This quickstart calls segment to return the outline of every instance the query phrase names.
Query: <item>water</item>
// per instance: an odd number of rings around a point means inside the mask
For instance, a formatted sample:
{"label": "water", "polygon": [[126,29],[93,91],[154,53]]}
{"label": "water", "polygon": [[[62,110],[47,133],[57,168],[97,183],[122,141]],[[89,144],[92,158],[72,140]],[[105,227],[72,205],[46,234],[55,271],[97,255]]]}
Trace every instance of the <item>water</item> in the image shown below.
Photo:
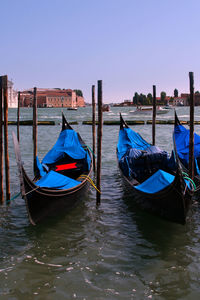
{"label": "water", "polygon": [[[92,188],[81,204],[68,214],[45,222],[35,227],[29,224],[24,201],[19,197],[8,207],[4,206],[0,208],[0,299],[14,300],[43,299],[47,300],[62,299],[151,299],[199,299],[200,255],[200,209],[197,202],[193,207],[189,222],[184,226],[167,222],[143,212],[136,207],[124,190],[118,170],[115,152],[118,134],[119,126],[103,126],[102,180],[102,200],[100,208],[96,210],[95,201],[96,192]],[[60,131],[60,125],[54,126],[38,126],[38,151],[40,160],[54,143]],[[77,111],[64,111],[69,121],[77,120],[79,124],[72,127],[79,131],[86,143],[91,147],[91,126],[81,125],[82,120],[91,120],[91,108],[82,108]],[[20,140],[23,160],[28,174],[32,177],[32,126],[20,126]],[[156,142],[161,148],[171,152],[172,146],[172,125],[157,125],[156,130]],[[19,184],[11,136],[11,130],[17,131],[15,126],[9,126],[9,141],[11,188],[11,195],[19,193]],[[137,118],[129,113],[130,108],[111,108],[111,112],[104,113],[104,120],[119,119],[119,110],[128,121]],[[61,123],[61,109],[38,109],[38,116],[40,120],[50,120],[54,119]],[[142,134],[151,143],[151,125],[130,126]],[[177,108],[178,115],[181,120],[188,120],[189,108]],[[31,119],[32,109],[21,109],[22,119]],[[158,119],[173,119],[173,110],[165,115],[159,116]],[[16,120],[16,110],[9,110],[9,120]],[[199,119],[199,108],[195,108],[196,113],[195,120]],[[138,116],[137,119],[149,119],[151,116]],[[195,131],[200,133],[200,126],[195,126]]]}

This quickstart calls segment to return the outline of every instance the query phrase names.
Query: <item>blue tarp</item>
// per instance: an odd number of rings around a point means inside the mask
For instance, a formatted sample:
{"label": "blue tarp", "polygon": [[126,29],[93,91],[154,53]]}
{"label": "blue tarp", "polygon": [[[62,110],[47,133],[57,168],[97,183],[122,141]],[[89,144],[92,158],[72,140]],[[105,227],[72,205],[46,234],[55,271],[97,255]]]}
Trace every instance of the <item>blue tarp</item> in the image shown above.
{"label": "blue tarp", "polygon": [[46,171],[44,170],[42,165],[39,160],[37,156],[36,157],[36,162],[39,173],[41,177],[45,175],[46,173]]}
{"label": "blue tarp", "polygon": [[50,172],[44,175],[41,179],[36,182],[36,185],[42,187],[58,189],[68,189],[76,186],[80,184],[81,182],[68,177],[56,172],[51,170]]}
{"label": "blue tarp", "polygon": [[140,135],[129,128],[124,128],[119,131],[119,136],[117,148],[118,159],[120,160],[125,153],[126,153],[128,149],[133,148],[137,149],[144,150],[149,147],[150,147],[150,144],[145,141]]}
{"label": "blue tarp", "polygon": [[53,147],[45,156],[42,161],[42,164],[50,164],[54,163],[60,159],[64,158],[65,153],[74,159],[82,159],[86,158],[88,165],[88,170],[90,167],[91,160],[90,158],[87,151],[84,150],[79,140],[77,132],[71,129],[66,129],[60,133],[59,137],[56,143]]}
{"label": "blue tarp", "polygon": [[143,192],[152,194],[160,191],[171,184],[175,178],[176,177],[162,170],[159,170],[155,173],[149,178],[141,184],[132,188],[134,188]]}
{"label": "blue tarp", "polygon": [[[190,135],[190,131],[183,126],[181,125],[176,125],[175,128],[174,133],[178,155],[181,160],[186,167],[188,167],[189,159],[189,145]],[[196,159],[195,164],[197,175],[199,172],[198,164],[200,164],[200,136],[195,133],[194,134],[194,158]]]}
{"label": "blue tarp", "polygon": [[124,175],[128,177],[131,176],[138,180],[139,182],[143,181],[154,173],[159,169],[164,169],[168,168],[169,161],[171,162],[169,158],[168,153],[155,146],[153,146],[146,142],[140,135],[129,128],[125,128],[120,130],[119,135],[119,139],[117,148],[120,167],[123,171]]}
{"label": "blue tarp", "polygon": [[139,181],[143,181],[147,178],[153,173],[159,169],[167,169],[170,163],[170,167],[171,165],[171,161],[166,151],[163,151],[159,148],[155,146],[151,146],[145,150],[140,150],[133,148],[127,150],[127,151],[121,159],[119,163],[120,164],[120,168],[122,169],[125,176],[131,176],[135,178]]}

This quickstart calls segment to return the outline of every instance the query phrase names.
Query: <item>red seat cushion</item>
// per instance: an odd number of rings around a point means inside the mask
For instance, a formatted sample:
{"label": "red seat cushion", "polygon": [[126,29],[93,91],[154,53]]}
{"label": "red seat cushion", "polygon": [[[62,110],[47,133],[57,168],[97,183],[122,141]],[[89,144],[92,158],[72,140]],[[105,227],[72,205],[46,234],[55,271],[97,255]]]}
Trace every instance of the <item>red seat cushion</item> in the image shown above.
{"label": "red seat cushion", "polygon": [[76,169],[77,167],[76,162],[72,163],[65,164],[59,165],[57,165],[55,171],[68,170],[72,169]]}

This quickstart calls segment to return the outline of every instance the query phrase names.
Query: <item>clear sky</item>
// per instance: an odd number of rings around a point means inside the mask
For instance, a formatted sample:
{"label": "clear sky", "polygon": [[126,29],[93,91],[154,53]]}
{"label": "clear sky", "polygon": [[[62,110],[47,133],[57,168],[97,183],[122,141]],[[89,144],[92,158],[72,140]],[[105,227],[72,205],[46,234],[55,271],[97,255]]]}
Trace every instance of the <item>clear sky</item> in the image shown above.
{"label": "clear sky", "polygon": [[194,0],[55,0],[0,0],[0,71],[1,75],[7,74],[9,78],[13,80],[15,89],[24,89],[33,87],[44,88],[64,88],[81,89],[87,102],[91,102],[91,85],[97,84],[97,80],[103,80],[103,98],[105,103],[114,102],[120,102],[126,99],[131,99],[135,92],[147,94],[152,91],[152,85],[157,85],[157,97],[161,91],[166,91],[167,95],[172,95],[175,87],[180,92],[188,92],[189,88],[188,72],[194,71],[195,90],[200,90],[200,0]]}

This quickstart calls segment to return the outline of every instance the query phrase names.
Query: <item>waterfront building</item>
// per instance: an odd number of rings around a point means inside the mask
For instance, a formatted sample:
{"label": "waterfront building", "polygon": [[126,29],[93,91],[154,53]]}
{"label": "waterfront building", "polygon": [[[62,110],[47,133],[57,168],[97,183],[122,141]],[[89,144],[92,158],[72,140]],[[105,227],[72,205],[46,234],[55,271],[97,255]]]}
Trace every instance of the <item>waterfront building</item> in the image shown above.
{"label": "waterfront building", "polygon": [[[184,100],[184,105],[189,105],[190,94],[186,93],[182,93],[181,96],[181,98],[185,99]],[[200,106],[200,92],[199,94],[198,92],[194,94],[194,105],[196,106]]]}
{"label": "waterfront building", "polygon": [[[76,92],[70,89],[37,89],[37,106],[40,107],[81,107],[85,106],[85,103],[84,98],[76,95]],[[21,92],[20,101],[20,105],[26,107],[32,107],[33,103],[33,89],[32,89]]]}
{"label": "waterfront building", "polygon": [[187,98],[183,97],[174,97],[173,102],[173,106],[184,106],[188,105],[187,102]]}
{"label": "waterfront building", "polygon": [[18,104],[18,103],[17,90],[16,92],[13,88],[14,84],[11,80],[8,80],[8,108],[17,108]]}

